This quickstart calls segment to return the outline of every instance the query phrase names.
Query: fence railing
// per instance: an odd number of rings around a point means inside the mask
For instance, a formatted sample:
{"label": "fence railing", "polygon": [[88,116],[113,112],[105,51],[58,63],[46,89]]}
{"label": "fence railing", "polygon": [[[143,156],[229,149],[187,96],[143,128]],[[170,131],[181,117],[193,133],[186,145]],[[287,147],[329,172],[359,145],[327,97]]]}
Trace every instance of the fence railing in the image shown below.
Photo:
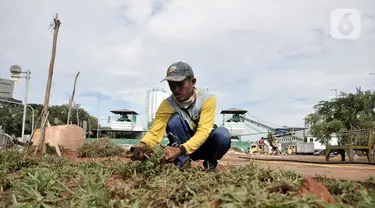
{"label": "fence railing", "polygon": [[0,150],[3,150],[8,149],[15,146],[15,143],[13,142],[13,138],[9,135],[5,133],[1,132],[0,133]]}

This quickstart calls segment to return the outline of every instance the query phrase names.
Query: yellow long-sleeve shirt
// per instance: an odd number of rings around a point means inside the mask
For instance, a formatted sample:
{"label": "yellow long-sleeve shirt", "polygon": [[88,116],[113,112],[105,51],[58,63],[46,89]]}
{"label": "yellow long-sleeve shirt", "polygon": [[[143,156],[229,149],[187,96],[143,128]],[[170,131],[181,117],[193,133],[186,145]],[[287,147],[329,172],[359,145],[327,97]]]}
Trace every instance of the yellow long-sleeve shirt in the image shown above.
{"label": "yellow long-sleeve shirt", "polygon": [[[215,118],[216,106],[216,96],[209,96],[203,103],[199,114],[200,116],[197,128],[195,133],[186,143],[182,144],[185,148],[187,154],[191,154],[197,150],[207,139],[211,132],[213,128]],[[165,100],[160,104],[160,105],[156,113],[154,122],[151,128],[141,140],[149,145],[154,148],[160,143],[162,139],[166,129],[168,121],[171,115],[175,113],[175,111],[171,105]]]}

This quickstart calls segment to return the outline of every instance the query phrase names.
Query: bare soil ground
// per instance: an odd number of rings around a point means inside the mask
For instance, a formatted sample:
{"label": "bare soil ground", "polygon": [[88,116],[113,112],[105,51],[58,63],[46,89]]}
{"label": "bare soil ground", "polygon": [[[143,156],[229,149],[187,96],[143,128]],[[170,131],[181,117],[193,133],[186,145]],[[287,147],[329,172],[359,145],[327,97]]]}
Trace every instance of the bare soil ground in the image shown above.
{"label": "bare soil ground", "polygon": [[[359,181],[365,181],[371,177],[375,177],[375,166],[355,164],[313,164],[293,162],[273,161],[259,161],[248,159],[242,158],[247,156],[249,156],[245,154],[227,154],[220,162],[223,166],[230,165],[246,165],[254,163],[264,167],[269,167],[272,169],[290,170],[295,171],[304,175],[313,177],[320,176],[324,176],[330,178],[342,179],[346,180]],[[279,159],[284,159],[288,158],[293,159],[300,159],[312,161],[325,161],[324,157],[316,156],[261,156],[263,157]],[[331,159],[333,161],[340,161],[339,157]],[[363,161],[368,161],[363,158],[359,158]]]}
{"label": "bare soil ground", "polygon": [[[252,158],[257,159],[257,158],[262,159],[278,159],[295,160],[308,161],[325,162],[325,156],[321,156],[303,155],[282,155],[278,156],[272,155],[251,155]],[[368,163],[367,157],[365,156],[355,156],[354,158],[354,162],[363,162]],[[341,162],[341,156],[333,156],[335,157],[330,157],[329,161],[334,162]],[[346,157],[346,161],[344,162],[348,162],[350,158]],[[375,164],[375,162],[374,160],[370,162],[374,164]],[[250,157],[250,155],[242,154],[245,155],[248,157]]]}

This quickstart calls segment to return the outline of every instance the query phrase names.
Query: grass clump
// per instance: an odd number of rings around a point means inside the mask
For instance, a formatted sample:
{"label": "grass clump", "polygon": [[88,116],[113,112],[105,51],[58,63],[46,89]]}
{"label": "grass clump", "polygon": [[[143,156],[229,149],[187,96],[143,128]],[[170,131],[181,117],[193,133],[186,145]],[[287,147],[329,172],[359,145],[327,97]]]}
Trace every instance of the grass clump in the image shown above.
{"label": "grass clump", "polygon": [[[160,151],[157,151],[146,160],[128,163],[120,160],[111,160],[83,162],[77,162],[69,159],[48,155],[40,158],[28,159],[27,163],[22,160],[14,162],[9,161],[1,164],[5,171],[0,172],[0,177],[7,181],[7,187],[0,191],[0,207],[161,207],[290,207],[316,207],[321,201],[312,196],[297,197],[296,193],[304,182],[303,175],[290,171],[283,171],[264,168],[253,165],[227,167],[225,171],[218,173],[207,173],[198,168],[187,168],[181,170],[170,164],[163,164]],[[334,207],[371,207],[375,201],[375,193],[373,189],[361,184],[353,182],[344,182],[319,178],[325,184],[339,203]],[[21,153],[14,151],[0,152],[1,163],[8,159],[18,158]]]}
{"label": "grass clump", "polygon": [[118,145],[112,143],[110,139],[108,138],[102,138],[100,139],[88,142],[83,144],[83,146],[78,149],[77,156],[80,157],[104,157],[117,156],[121,156],[126,154],[126,150]]}

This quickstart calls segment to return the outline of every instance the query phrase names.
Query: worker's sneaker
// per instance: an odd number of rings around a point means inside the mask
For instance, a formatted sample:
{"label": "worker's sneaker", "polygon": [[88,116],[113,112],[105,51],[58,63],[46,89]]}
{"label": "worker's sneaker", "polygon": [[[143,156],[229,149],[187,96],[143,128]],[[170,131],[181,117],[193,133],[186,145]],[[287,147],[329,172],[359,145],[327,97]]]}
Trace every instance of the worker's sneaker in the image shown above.
{"label": "worker's sneaker", "polygon": [[205,172],[216,172],[214,173],[222,172],[225,168],[223,165],[219,164],[215,167],[212,167],[208,169],[204,169]]}
{"label": "worker's sneaker", "polygon": [[186,161],[184,164],[183,164],[180,166],[179,167],[178,165],[179,169],[191,168],[192,167],[191,160]]}
{"label": "worker's sneaker", "polygon": [[185,155],[182,155],[178,157],[175,161],[175,165],[176,165],[180,168],[184,168],[190,165],[191,164],[190,157]]}
{"label": "worker's sneaker", "polygon": [[213,162],[210,162],[205,160],[203,163],[204,171],[209,171],[213,170],[217,167],[218,163],[217,161]]}

